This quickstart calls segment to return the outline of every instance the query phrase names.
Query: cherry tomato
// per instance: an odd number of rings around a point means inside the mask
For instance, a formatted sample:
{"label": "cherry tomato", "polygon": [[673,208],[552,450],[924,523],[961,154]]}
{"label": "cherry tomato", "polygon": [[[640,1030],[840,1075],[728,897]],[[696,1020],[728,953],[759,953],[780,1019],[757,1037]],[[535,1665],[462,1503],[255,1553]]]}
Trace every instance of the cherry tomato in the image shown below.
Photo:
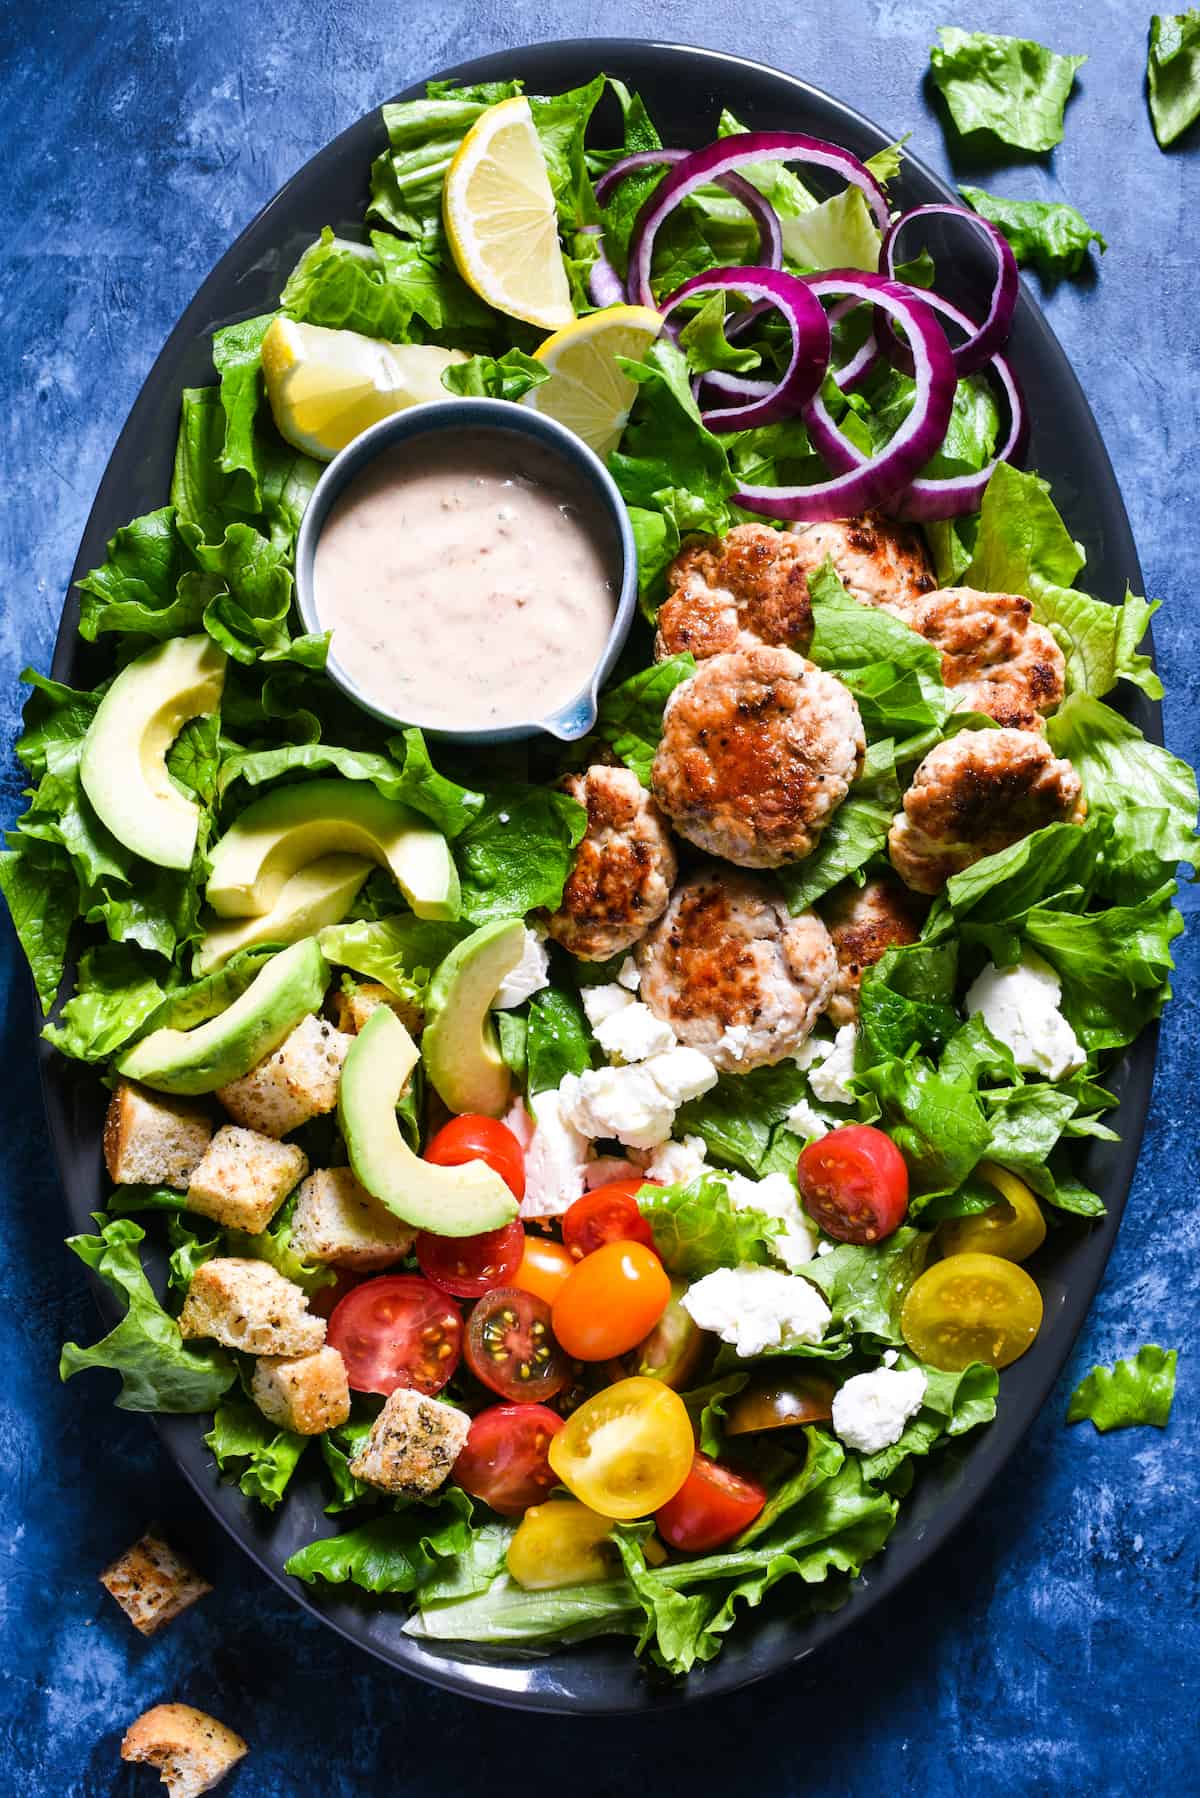
{"label": "cherry tomato", "polygon": [[467,1363],[478,1379],[508,1401],[535,1403],[549,1399],[569,1383],[573,1369],[557,1343],[552,1327],[550,1307],[536,1295],[511,1287],[493,1289],[476,1303],[469,1318],[465,1349]]}
{"label": "cherry tomato", "polygon": [[960,1253],[931,1265],[917,1278],[903,1302],[900,1323],[905,1342],[918,1358],[944,1371],[960,1371],[976,1360],[999,1369],[1018,1359],[1034,1341],[1043,1318],[1041,1294],[1031,1277],[1013,1261],[982,1253]]}
{"label": "cherry tomato", "polygon": [[996,1204],[983,1212],[964,1217],[944,1220],[936,1232],[935,1241],[945,1257],[972,1252],[986,1253],[1019,1263],[1024,1261],[1040,1247],[1046,1236],[1046,1221],[1035,1195],[1026,1184],[1008,1171],[986,1161],[975,1168],[976,1175],[1000,1194]]}
{"label": "cherry tomato", "polygon": [[609,1579],[619,1572],[620,1563],[614,1545],[609,1539],[614,1520],[596,1513],[574,1499],[557,1499],[535,1505],[527,1511],[510,1543],[506,1561],[510,1575],[522,1588],[539,1590]]}
{"label": "cherry tomato", "polygon": [[548,1304],[552,1304],[563,1283],[574,1269],[575,1263],[568,1250],[560,1243],[530,1231],[525,1237],[523,1258],[511,1281],[511,1285],[536,1295]]}
{"label": "cherry tomato", "polygon": [[454,1478],[466,1491],[504,1515],[519,1515],[540,1501],[557,1482],[546,1456],[551,1439],[563,1428],[563,1419],[540,1404],[495,1405],[475,1415],[466,1442],[454,1465]]}
{"label": "cherry tomato", "polygon": [[638,1242],[617,1240],[598,1249],[580,1261],[553,1301],[554,1331],[567,1354],[583,1361],[600,1361],[623,1354],[637,1345],[658,1323],[671,1297],[670,1280],[655,1252]]}
{"label": "cherry tomato", "polygon": [[554,1472],[575,1497],[601,1515],[619,1520],[649,1516],[673,1496],[686,1479],[694,1453],[693,1428],[681,1397],[657,1380],[634,1377],[605,1388],[576,1410],[550,1445],[549,1458]]}
{"label": "cherry tomato", "polygon": [[563,1241],[574,1259],[580,1260],[606,1245],[620,1241],[635,1241],[653,1249],[653,1235],[648,1221],[641,1215],[635,1196],[647,1182],[640,1179],[620,1179],[596,1188],[571,1204],[562,1221]]}
{"label": "cherry tomato", "polygon": [[514,1221],[500,1229],[469,1237],[452,1238],[421,1231],[416,1240],[416,1256],[422,1272],[438,1288],[459,1297],[476,1298],[495,1287],[510,1285],[522,1259],[525,1241],[524,1230],[519,1222]]}
{"label": "cherry tomato", "polygon": [[692,1380],[704,1352],[705,1338],[680,1301],[686,1290],[686,1282],[672,1282],[670,1298],[658,1322],[643,1340],[624,1356],[612,1363],[611,1378],[615,1380],[637,1375],[658,1379],[677,1390],[685,1389]]}
{"label": "cherry tomato", "polygon": [[434,1135],[424,1150],[424,1158],[439,1165],[454,1166],[481,1159],[503,1179],[517,1200],[523,1199],[525,1188],[524,1156],[518,1139],[503,1122],[482,1115],[467,1114],[453,1118]]}
{"label": "cherry tomato", "polygon": [[827,1234],[840,1240],[864,1245],[876,1242],[894,1233],[905,1217],[908,1206],[908,1174],[904,1160],[894,1143],[881,1131],[869,1125],[851,1125],[835,1130],[805,1147],[798,1160],[798,1186],[806,1209]]}
{"label": "cherry tomato", "polygon": [[690,1471],[678,1492],[656,1512],[655,1523],[660,1534],[671,1547],[687,1552],[709,1551],[733,1539],[757,1517],[766,1503],[767,1493],[759,1483],[739,1474],[697,1451]]}
{"label": "cherry tomato", "polygon": [[749,1434],[827,1421],[832,1418],[832,1402],[836,1390],[833,1382],[817,1375],[800,1374],[792,1375],[776,1374],[760,1377],[729,1401],[723,1426],[727,1435]]}
{"label": "cherry tomato", "polygon": [[442,1390],[458,1365],[462,1348],[462,1321],[457,1305],[425,1279],[414,1275],[383,1275],[357,1284],[336,1306],[328,1324],[326,1342],[340,1352],[345,1362],[349,1384],[356,1391],[388,1395],[398,1388],[413,1388],[430,1396]]}

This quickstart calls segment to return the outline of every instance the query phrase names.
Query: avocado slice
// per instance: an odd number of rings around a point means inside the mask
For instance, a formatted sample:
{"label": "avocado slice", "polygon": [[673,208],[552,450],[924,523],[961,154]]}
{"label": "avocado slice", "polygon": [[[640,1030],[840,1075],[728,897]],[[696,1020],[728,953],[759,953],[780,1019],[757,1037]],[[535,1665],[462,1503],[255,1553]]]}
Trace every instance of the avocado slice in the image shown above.
{"label": "avocado slice", "polygon": [[209,1021],[190,1030],[158,1029],[138,1042],[117,1061],[117,1071],[156,1090],[181,1095],[205,1094],[238,1079],[275,1050],[305,1016],[321,1007],[329,977],[329,967],[314,937],[285,949],[265,963],[252,982],[233,1004]]}
{"label": "avocado slice", "polygon": [[262,944],[289,944],[342,921],[374,864],[363,857],[331,854],[309,864],[286,882],[276,903],[268,912],[256,917],[210,923],[193,957],[192,971],[195,978],[215,971],[241,949]]}
{"label": "avocado slice", "polygon": [[369,781],[329,778],[277,788],[248,806],[210,852],[211,871],[206,890],[209,904],[222,917],[261,916],[275,908],[287,883],[307,864],[332,854],[356,854],[388,868],[418,918],[456,918],[460,908],[459,880],[445,837],[407,806],[384,798]]}
{"label": "avocado slice", "polygon": [[338,1113],[351,1167],[358,1181],[386,1207],[411,1226],[449,1237],[469,1236],[503,1227],[517,1215],[518,1205],[504,1181],[480,1159],[451,1167],[428,1163],[409,1148],[397,1123],[396,1108],[405,1084],[419,1059],[417,1046],[389,1006],[381,1005],[372,1012],[348,1051],[341,1074]]}
{"label": "avocado slice", "polygon": [[522,920],[499,920],[482,926],[456,946],[441,963],[428,989],[422,1050],[426,1071],[450,1111],[500,1117],[508,1105],[511,1086],[511,1075],[501,1056],[498,1038],[490,1007],[504,978],[520,961],[525,942]]}
{"label": "avocado slice", "polygon": [[126,848],[161,868],[186,869],[192,864],[201,809],[170,779],[165,755],[184,724],[192,718],[211,715],[220,703],[227,657],[207,635],[165,640],[128,664],[115,678],[94,716],[85,737],[80,760],[80,778],[88,800],[106,828]]}

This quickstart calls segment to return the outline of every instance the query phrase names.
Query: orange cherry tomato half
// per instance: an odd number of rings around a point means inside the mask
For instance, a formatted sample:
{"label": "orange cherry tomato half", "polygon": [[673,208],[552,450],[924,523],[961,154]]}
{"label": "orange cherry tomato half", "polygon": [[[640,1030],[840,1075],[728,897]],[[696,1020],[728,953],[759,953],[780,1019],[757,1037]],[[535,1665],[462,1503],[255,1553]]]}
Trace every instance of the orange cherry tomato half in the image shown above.
{"label": "orange cherry tomato half", "polygon": [[759,1515],[767,1500],[766,1490],[756,1481],[739,1474],[703,1454],[696,1451],[690,1473],[677,1493],[654,1514],[658,1532],[669,1545],[684,1552],[710,1551],[733,1539]]}
{"label": "orange cherry tomato half", "polygon": [[554,1332],[566,1354],[582,1361],[603,1361],[623,1354],[639,1344],[658,1323],[671,1297],[670,1280],[655,1252],[636,1241],[617,1241],[599,1248],[579,1262],[559,1292],[553,1304]]}
{"label": "orange cherry tomato half", "polygon": [[389,1395],[398,1388],[412,1388],[431,1396],[443,1388],[459,1364],[462,1342],[462,1319],[454,1301],[423,1278],[411,1275],[387,1275],[367,1280],[353,1287],[335,1308],[328,1322],[326,1342],[344,1357],[349,1386],[356,1391]]}
{"label": "orange cherry tomato half", "polygon": [[530,1231],[525,1237],[523,1258],[510,1283],[515,1287],[534,1294],[551,1305],[565,1281],[574,1270],[576,1263],[565,1246],[556,1241]]}
{"label": "orange cherry tomato half", "polygon": [[806,1210],[827,1234],[841,1241],[867,1245],[891,1235],[903,1221],[908,1209],[908,1171],[900,1151],[886,1134],[870,1125],[851,1125],[833,1131],[806,1146],[798,1160],[798,1187]]}
{"label": "orange cherry tomato half", "polygon": [[563,1428],[563,1419],[543,1405],[535,1404],[494,1405],[474,1416],[467,1439],[454,1465],[454,1478],[461,1487],[503,1515],[519,1515],[542,1501],[558,1481],[547,1460],[551,1439]]}
{"label": "orange cherry tomato half", "polygon": [[580,1260],[608,1244],[620,1241],[636,1241],[651,1249],[654,1245],[651,1227],[639,1210],[635,1195],[648,1183],[639,1179],[625,1178],[600,1186],[573,1202],[563,1217],[562,1232],[564,1243],[575,1260]]}
{"label": "orange cherry tomato half", "polygon": [[520,1143],[512,1131],[500,1121],[482,1115],[466,1114],[452,1119],[433,1136],[423,1151],[424,1158],[438,1165],[454,1166],[480,1159],[503,1179],[517,1200],[524,1198],[525,1186],[524,1156]]}
{"label": "orange cherry tomato half", "polygon": [[442,1290],[461,1298],[476,1298],[496,1287],[510,1285],[523,1257],[525,1236],[521,1223],[514,1221],[499,1229],[467,1237],[448,1237],[422,1231],[416,1239],[415,1250],[418,1263],[424,1276]]}

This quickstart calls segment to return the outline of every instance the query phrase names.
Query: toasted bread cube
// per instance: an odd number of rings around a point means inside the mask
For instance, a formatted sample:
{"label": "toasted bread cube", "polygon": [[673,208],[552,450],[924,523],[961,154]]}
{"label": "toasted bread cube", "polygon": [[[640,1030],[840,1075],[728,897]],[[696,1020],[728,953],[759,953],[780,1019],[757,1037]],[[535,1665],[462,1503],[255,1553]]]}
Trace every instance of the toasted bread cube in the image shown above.
{"label": "toasted bread cube", "polygon": [[176,1097],[151,1092],[131,1082],[118,1079],[109,1104],[104,1124],[103,1149],[107,1171],[114,1184],[165,1184],[184,1189],[191,1174],[203,1157],[213,1132],[212,1122],[203,1108]]}
{"label": "toasted bread cube", "polygon": [[340,1352],[328,1345],[313,1353],[294,1357],[257,1359],[250,1389],[255,1404],[270,1421],[301,1435],[318,1435],[345,1422],[350,1414],[350,1397],[346,1368]]}
{"label": "toasted bread cube", "polygon": [[243,1077],[217,1090],[217,1097],[234,1121],[278,1140],[313,1117],[333,1110],[337,1102],[340,1070],[353,1039],[319,1017],[309,1013],[274,1052]]}
{"label": "toasted bread cube", "polygon": [[393,993],[382,983],[363,982],[350,991],[343,989],[336,992],[333,997],[336,1022],[338,1029],[355,1035],[360,1031],[370,1015],[380,1004],[387,1004],[411,1033],[415,1035],[421,1030],[425,1013],[421,1006],[408,1002]]}
{"label": "toasted bread cube", "polygon": [[149,1637],[213,1589],[187,1560],[151,1529],[106,1568],[99,1577],[100,1582],[115,1600],[138,1631]]}
{"label": "toasted bread cube", "polygon": [[262,1233],[295,1185],[308,1173],[308,1160],[302,1149],[240,1126],[226,1125],[218,1129],[188,1185],[188,1209],[226,1225],[254,1234]]}
{"label": "toasted bread cube", "polygon": [[466,1413],[409,1388],[397,1388],[387,1399],[357,1457],[350,1464],[350,1473],[367,1483],[396,1494],[428,1495],[444,1485],[466,1440],[471,1422]]}
{"label": "toasted bread cube", "polygon": [[291,1222],[291,1247],[303,1257],[368,1273],[391,1266],[407,1255],[417,1234],[360,1185],[349,1166],[314,1171],[302,1184]]}
{"label": "toasted bread cube", "polygon": [[163,1703],[142,1714],[127,1730],[120,1751],[123,1761],[145,1763],[157,1768],[171,1798],[194,1798],[213,1789],[248,1751],[248,1744],[234,1732],[208,1714],[186,1704]]}
{"label": "toasted bread cube", "polygon": [[256,1355],[289,1356],[309,1354],[322,1346],[325,1335],[325,1319],[309,1315],[307,1299],[302,1289],[262,1260],[219,1256],[196,1269],[178,1321],[184,1338],[210,1338],[228,1347]]}

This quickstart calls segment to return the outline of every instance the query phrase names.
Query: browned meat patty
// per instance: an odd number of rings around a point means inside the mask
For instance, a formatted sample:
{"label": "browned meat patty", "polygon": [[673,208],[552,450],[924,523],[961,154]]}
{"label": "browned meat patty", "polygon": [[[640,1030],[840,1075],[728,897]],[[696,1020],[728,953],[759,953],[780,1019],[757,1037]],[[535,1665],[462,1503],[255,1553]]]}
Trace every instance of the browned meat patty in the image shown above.
{"label": "browned meat patty", "polygon": [[565,790],[587,808],[588,822],[558,909],[545,919],[549,934],[573,954],[585,960],[603,960],[633,945],[665,909],[678,868],[674,848],[658,807],[630,769],[597,764],[562,781]]}
{"label": "browned meat patty", "polygon": [[943,679],[964,709],[979,711],[1004,726],[1025,730],[1042,730],[1044,717],[1064,700],[1065,657],[1048,630],[1033,620],[1031,602],[1023,596],[1004,593],[984,593],[962,588],[941,589],[897,610],[909,625],[941,651]]}
{"label": "browned meat patty", "polygon": [[929,906],[896,879],[887,875],[869,881],[860,889],[850,882],[834,890],[819,906],[838,958],[838,975],[827,1013],[832,1023],[839,1026],[857,1021],[859,988],[864,974],[891,948],[916,942]]}

